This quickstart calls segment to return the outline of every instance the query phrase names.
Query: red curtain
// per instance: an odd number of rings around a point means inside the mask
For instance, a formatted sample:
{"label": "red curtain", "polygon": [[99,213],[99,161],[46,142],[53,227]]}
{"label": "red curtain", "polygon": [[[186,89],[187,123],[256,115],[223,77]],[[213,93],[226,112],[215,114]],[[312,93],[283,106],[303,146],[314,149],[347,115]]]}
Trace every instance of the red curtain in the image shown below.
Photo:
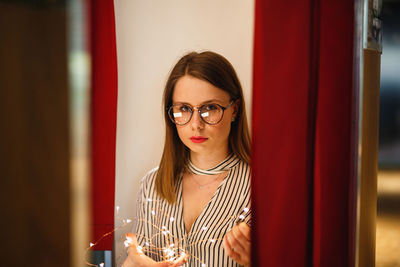
{"label": "red curtain", "polygon": [[[92,240],[96,241],[106,233],[114,230],[115,174],[116,122],[117,100],[117,69],[114,6],[112,0],[89,0],[91,43],[92,69],[92,132],[91,136],[92,140],[92,228]],[[113,246],[113,235],[109,235],[94,248],[96,250],[112,250]]]}
{"label": "red curtain", "polygon": [[255,19],[253,115],[252,129],[253,135],[253,203],[254,207],[253,266],[336,266],[352,266],[354,259],[354,178],[352,174],[352,141],[353,55],[354,2],[346,0],[325,1],[311,0],[288,1],[256,0]]}

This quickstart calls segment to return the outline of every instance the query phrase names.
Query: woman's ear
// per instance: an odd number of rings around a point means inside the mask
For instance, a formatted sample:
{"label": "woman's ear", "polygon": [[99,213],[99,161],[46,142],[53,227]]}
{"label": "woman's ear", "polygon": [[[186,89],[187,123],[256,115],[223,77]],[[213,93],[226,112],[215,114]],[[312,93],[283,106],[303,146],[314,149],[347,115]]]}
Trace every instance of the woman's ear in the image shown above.
{"label": "woman's ear", "polygon": [[235,101],[232,106],[233,108],[232,119],[232,123],[235,120],[238,115],[241,101],[239,100],[241,99],[239,99]]}

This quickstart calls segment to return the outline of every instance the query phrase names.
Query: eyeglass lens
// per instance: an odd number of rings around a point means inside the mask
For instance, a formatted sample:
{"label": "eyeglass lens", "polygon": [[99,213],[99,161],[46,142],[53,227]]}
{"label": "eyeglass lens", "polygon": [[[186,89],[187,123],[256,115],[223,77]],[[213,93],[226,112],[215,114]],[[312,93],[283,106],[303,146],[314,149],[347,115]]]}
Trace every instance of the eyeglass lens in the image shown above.
{"label": "eyeglass lens", "polygon": [[[219,122],[222,118],[223,114],[223,109],[219,105],[215,104],[207,104],[199,107],[199,113],[202,119],[207,123],[211,124],[215,124]],[[193,108],[187,105],[182,104],[178,104],[171,107],[170,112],[170,117],[176,124],[181,125],[185,124],[192,118]]]}

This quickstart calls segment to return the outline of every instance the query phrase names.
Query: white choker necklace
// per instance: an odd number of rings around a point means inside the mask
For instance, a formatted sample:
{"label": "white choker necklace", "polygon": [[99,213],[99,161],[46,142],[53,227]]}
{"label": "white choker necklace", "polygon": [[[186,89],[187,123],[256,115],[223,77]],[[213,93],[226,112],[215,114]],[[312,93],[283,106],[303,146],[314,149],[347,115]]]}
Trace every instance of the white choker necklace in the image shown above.
{"label": "white choker necklace", "polygon": [[189,158],[188,168],[188,170],[194,174],[201,175],[214,175],[222,173],[229,170],[233,167],[238,163],[239,163],[240,159],[235,156],[234,154],[230,154],[227,158],[220,163],[213,167],[209,169],[205,170],[199,168],[194,165],[193,164]]}

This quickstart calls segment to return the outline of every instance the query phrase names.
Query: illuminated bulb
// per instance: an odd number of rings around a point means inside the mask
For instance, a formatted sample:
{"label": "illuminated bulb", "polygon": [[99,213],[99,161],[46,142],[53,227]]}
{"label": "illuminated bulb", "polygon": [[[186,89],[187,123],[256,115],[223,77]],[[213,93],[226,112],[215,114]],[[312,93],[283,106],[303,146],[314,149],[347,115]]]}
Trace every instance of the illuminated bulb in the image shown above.
{"label": "illuminated bulb", "polygon": [[125,247],[129,247],[132,242],[133,242],[132,238],[127,236],[125,241],[124,242]]}
{"label": "illuminated bulb", "polygon": [[244,215],[240,215],[239,218],[241,220],[242,220],[246,217]]}
{"label": "illuminated bulb", "polygon": [[131,219],[127,219],[126,222],[129,223],[133,221]]}
{"label": "illuminated bulb", "polygon": [[142,248],[143,250],[142,246],[137,246],[137,250],[139,253],[143,253],[143,251]]}
{"label": "illuminated bulb", "polygon": [[170,220],[172,222],[176,219],[173,217],[171,217]]}
{"label": "illuminated bulb", "polygon": [[153,209],[151,212],[152,215],[155,215],[155,211]]}
{"label": "illuminated bulb", "polygon": [[163,230],[167,229],[166,226],[162,226],[162,229],[165,229]]}
{"label": "illuminated bulb", "polygon": [[170,247],[174,247],[174,246],[173,242],[171,245],[170,243]]}
{"label": "illuminated bulb", "polygon": [[147,198],[147,201],[150,202],[153,200],[151,198]]}
{"label": "illuminated bulb", "polygon": [[249,207],[248,209],[247,207],[242,210],[247,213],[249,211]]}
{"label": "illuminated bulb", "polygon": [[166,249],[166,257],[171,258],[173,255],[174,257],[175,252],[174,251],[170,249]]}
{"label": "illuminated bulb", "polygon": [[104,263],[100,263],[99,267],[100,265],[100,267],[104,267]]}
{"label": "illuminated bulb", "polygon": [[210,242],[213,243],[216,241],[214,239],[210,239]]}
{"label": "illuminated bulb", "polygon": [[203,226],[202,229],[204,231],[206,231],[208,228],[205,226]]}
{"label": "illuminated bulb", "polygon": [[206,267],[206,264],[202,263],[204,264],[201,264],[201,267]]}
{"label": "illuminated bulb", "polygon": [[148,242],[145,242],[146,247],[147,246],[151,246],[150,245]]}
{"label": "illuminated bulb", "polygon": [[182,257],[184,257],[186,255],[185,252],[181,252],[180,255]]}
{"label": "illuminated bulb", "polygon": [[120,208],[119,206],[116,206],[116,210],[117,212],[121,209]]}
{"label": "illuminated bulb", "polygon": [[94,246],[94,243],[90,243],[90,247]]}
{"label": "illuminated bulb", "polygon": [[170,231],[166,230],[168,231],[162,231],[162,234],[166,235],[170,233]]}

